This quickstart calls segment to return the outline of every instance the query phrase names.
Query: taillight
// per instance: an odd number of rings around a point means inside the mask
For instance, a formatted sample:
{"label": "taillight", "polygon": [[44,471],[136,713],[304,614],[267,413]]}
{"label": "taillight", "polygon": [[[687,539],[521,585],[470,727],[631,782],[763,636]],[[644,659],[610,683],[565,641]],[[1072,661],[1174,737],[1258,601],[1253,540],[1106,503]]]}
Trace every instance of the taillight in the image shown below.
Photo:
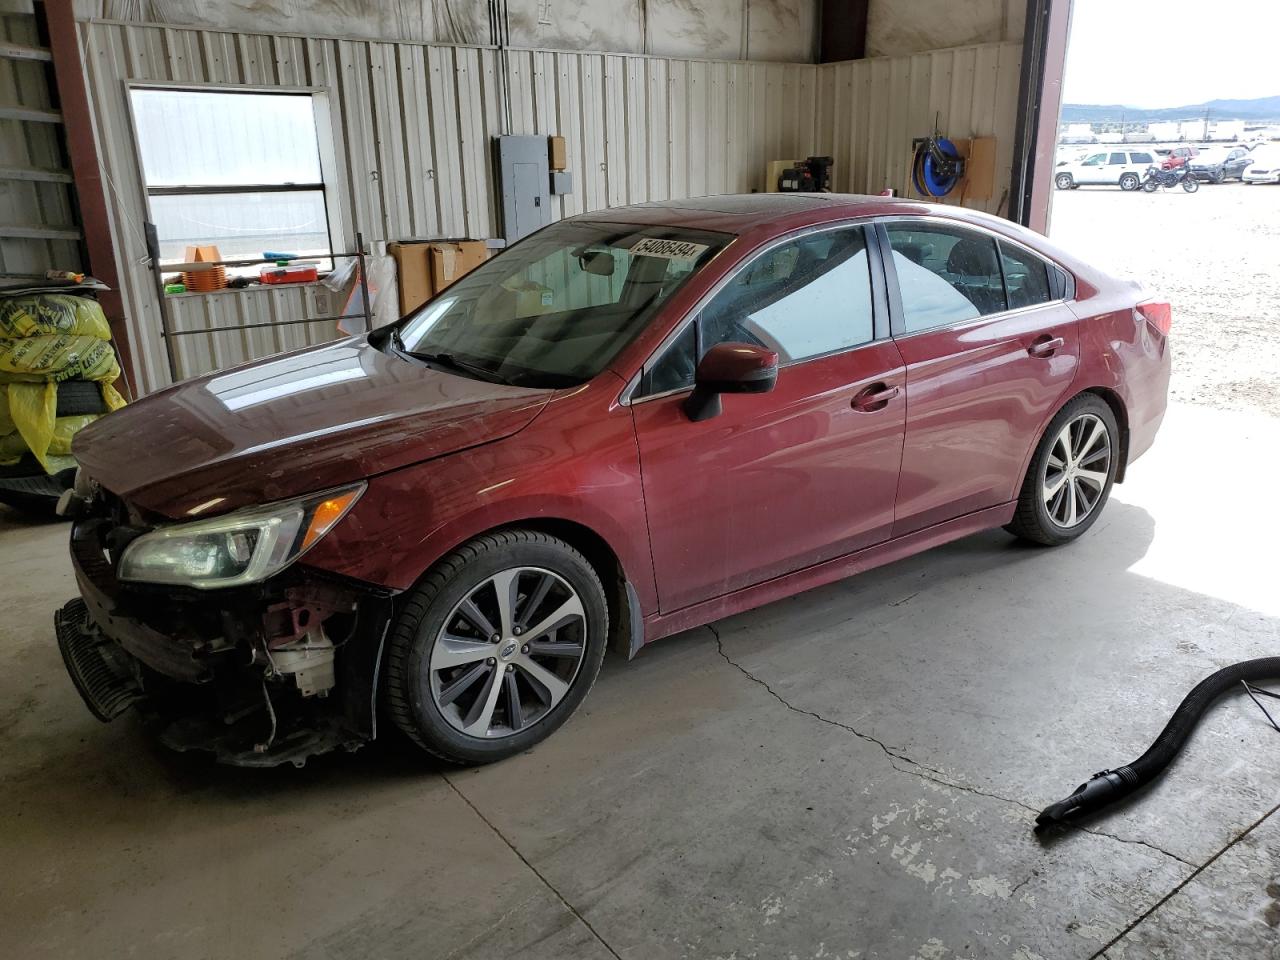
{"label": "taillight", "polygon": [[1151,325],[1164,336],[1168,336],[1171,329],[1172,318],[1171,313],[1171,305],[1166,302],[1150,302],[1137,305],[1136,309],[1144,318]]}

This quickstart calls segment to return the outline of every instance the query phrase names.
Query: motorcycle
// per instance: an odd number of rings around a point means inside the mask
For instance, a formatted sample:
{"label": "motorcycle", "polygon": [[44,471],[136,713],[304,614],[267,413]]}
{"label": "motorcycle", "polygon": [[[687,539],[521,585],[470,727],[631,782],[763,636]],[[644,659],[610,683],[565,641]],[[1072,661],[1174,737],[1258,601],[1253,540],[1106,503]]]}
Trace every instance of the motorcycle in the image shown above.
{"label": "motorcycle", "polygon": [[1140,185],[1140,189],[1148,193],[1153,193],[1161,186],[1167,189],[1171,189],[1180,184],[1186,193],[1195,193],[1199,188],[1199,181],[1190,173],[1190,164],[1186,163],[1172,170],[1162,170],[1153,164],[1148,168]]}

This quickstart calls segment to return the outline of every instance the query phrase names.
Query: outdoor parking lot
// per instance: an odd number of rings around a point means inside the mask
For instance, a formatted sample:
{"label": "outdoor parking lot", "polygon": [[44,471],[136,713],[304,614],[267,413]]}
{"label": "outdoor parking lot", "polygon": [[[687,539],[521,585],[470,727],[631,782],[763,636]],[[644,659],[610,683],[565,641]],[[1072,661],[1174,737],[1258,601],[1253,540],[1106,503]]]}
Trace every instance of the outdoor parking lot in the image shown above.
{"label": "outdoor parking lot", "polygon": [[1174,372],[1170,396],[1173,401],[1280,416],[1280,209],[1280,185],[1206,184],[1192,195],[1180,189],[1127,193],[1115,187],[1090,187],[1054,192],[1050,236],[1055,241],[1116,273],[1142,279],[1154,292],[1168,296],[1174,313]]}

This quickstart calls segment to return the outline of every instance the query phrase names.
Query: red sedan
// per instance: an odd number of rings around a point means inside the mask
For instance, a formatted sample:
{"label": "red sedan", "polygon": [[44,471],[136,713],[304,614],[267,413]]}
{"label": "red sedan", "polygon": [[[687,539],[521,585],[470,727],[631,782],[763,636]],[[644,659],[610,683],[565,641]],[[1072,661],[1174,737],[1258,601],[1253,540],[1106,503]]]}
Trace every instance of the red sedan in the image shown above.
{"label": "red sedan", "polygon": [[1170,309],[1007,221],[955,207],[841,195],[744,195],[614,208],[556,223],[510,247],[394,326],[186,382],[109,416],[77,436],[81,475],[61,506],[73,518],[72,555],[81,594],[57,614],[58,637],[69,671],[93,712],[108,720],[135,704],[159,719],[165,743],[213,751],[225,762],[266,766],[372,740],[385,716],[427,750],[459,762],[488,762],[530,747],[563,724],[588,694],[609,645],[629,657],[647,642],[993,527],[1047,546],[1073,541],[1098,520],[1112,486],[1151,444],[1167,406]]}

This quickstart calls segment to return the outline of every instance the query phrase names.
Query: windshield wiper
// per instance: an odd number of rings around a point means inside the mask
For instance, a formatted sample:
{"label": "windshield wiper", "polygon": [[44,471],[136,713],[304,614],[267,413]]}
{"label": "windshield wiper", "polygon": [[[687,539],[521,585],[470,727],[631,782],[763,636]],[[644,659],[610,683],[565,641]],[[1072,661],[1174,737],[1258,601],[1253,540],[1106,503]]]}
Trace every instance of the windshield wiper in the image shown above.
{"label": "windshield wiper", "polygon": [[397,331],[393,336],[393,344],[400,355],[428,364],[448,368],[487,382],[509,385],[509,381],[491,369],[463,359],[449,353],[440,353],[424,352],[405,349],[401,338]]}

